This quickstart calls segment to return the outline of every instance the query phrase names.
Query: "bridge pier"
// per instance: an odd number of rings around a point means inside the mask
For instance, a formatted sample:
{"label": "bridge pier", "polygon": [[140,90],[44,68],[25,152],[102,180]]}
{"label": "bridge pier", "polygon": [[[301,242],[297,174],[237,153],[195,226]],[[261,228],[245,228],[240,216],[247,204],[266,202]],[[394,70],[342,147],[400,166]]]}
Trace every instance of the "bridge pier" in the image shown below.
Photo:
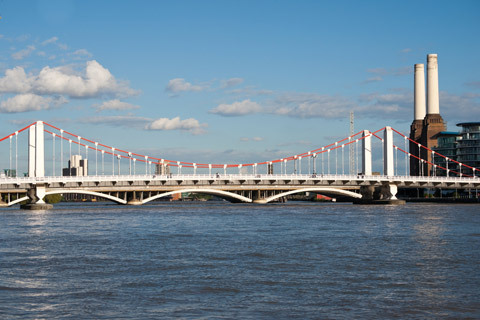
{"label": "bridge pier", "polygon": [[396,195],[398,191],[398,185],[394,184],[387,183],[377,187],[373,186],[362,186],[360,189],[360,194],[362,195],[362,199],[354,200],[354,204],[388,204],[403,205],[407,201],[396,198]]}
{"label": "bridge pier", "polygon": [[143,192],[140,191],[140,197],[137,196],[137,192],[135,191],[131,192],[126,193],[126,197],[127,205],[142,205],[143,196]]}
{"label": "bridge pier", "polygon": [[385,204],[402,205],[406,204],[406,200],[401,200],[396,197],[396,195],[398,191],[398,186],[394,184],[384,184],[381,188],[381,198],[382,199],[378,200],[376,204]]}
{"label": "bridge pier", "polygon": [[45,203],[44,200],[43,200],[46,194],[46,189],[45,185],[41,184],[43,185],[36,185],[31,188],[27,190],[27,196],[30,198],[29,203],[23,204],[19,207],[22,209],[33,210],[45,210],[52,209],[53,205]]}

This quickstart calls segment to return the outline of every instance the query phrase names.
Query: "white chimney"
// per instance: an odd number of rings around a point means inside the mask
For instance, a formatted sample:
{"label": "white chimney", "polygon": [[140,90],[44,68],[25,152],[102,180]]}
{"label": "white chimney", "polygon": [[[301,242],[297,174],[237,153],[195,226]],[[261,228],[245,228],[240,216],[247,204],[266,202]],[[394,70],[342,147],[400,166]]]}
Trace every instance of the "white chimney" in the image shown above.
{"label": "white chimney", "polygon": [[437,54],[428,54],[427,57],[427,114],[439,114],[439,94],[438,73],[438,61]]}
{"label": "white chimney", "polygon": [[425,90],[425,81],[424,68],[424,64],[415,64],[414,69],[414,120],[423,120],[426,114]]}

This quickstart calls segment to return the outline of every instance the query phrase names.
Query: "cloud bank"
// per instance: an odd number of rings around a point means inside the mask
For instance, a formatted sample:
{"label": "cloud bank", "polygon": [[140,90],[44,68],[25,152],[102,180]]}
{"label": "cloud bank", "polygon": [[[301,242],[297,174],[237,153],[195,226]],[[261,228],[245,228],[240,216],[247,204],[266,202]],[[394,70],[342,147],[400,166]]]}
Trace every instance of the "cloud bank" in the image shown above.
{"label": "cloud bank", "polygon": [[68,100],[63,97],[44,97],[30,93],[20,94],[3,101],[0,104],[0,112],[5,113],[15,113],[31,111],[36,111],[49,109],[53,107],[57,107],[68,102]]}
{"label": "cloud bank", "polygon": [[126,82],[117,81],[110,71],[94,60],[86,62],[84,71],[79,73],[66,67],[54,67],[56,68],[45,67],[37,74],[27,74],[23,67],[18,66],[12,69],[6,70],[4,77],[0,78],[0,93],[30,93],[42,95],[65,95],[71,98],[91,98],[105,96],[128,96],[137,94],[138,91],[131,89]]}

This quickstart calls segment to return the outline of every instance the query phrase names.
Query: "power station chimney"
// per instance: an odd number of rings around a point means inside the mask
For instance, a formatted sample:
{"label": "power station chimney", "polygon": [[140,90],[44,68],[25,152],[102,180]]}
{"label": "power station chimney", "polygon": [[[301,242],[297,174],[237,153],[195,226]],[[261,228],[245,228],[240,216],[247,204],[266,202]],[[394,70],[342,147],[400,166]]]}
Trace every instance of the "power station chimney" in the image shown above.
{"label": "power station chimney", "polygon": [[438,72],[438,59],[437,54],[428,54],[427,57],[427,114],[439,114],[439,93]]}
{"label": "power station chimney", "polygon": [[425,117],[426,113],[425,85],[424,64],[415,64],[414,69],[414,120],[418,120],[422,121]]}
{"label": "power station chimney", "polygon": [[[434,169],[430,163],[432,163],[432,153],[428,151],[433,149],[437,144],[437,138],[439,133],[446,130],[446,126],[444,121],[440,114],[439,107],[438,59],[437,54],[427,54],[427,83],[426,108],[425,105],[425,85],[424,64],[415,64],[414,93],[414,120],[412,123],[410,131],[410,138],[414,141],[410,143],[410,153],[416,157],[410,157],[410,175],[432,175]],[[427,149],[419,147],[417,143],[429,148]],[[426,161],[422,163],[416,156]]]}

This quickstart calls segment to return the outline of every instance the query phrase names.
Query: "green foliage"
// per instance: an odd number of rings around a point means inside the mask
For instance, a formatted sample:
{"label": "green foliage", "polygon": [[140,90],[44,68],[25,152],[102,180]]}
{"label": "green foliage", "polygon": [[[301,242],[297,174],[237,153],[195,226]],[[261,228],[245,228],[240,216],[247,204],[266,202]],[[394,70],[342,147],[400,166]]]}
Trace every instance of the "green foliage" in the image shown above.
{"label": "green foliage", "polygon": [[53,195],[48,195],[44,197],[44,201],[49,204],[54,204],[59,202],[62,201],[63,198],[61,194],[51,194]]}
{"label": "green foliage", "polygon": [[201,194],[195,193],[197,194],[192,194],[193,199],[198,200],[208,200],[212,199],[212,195],[206,194]]}

